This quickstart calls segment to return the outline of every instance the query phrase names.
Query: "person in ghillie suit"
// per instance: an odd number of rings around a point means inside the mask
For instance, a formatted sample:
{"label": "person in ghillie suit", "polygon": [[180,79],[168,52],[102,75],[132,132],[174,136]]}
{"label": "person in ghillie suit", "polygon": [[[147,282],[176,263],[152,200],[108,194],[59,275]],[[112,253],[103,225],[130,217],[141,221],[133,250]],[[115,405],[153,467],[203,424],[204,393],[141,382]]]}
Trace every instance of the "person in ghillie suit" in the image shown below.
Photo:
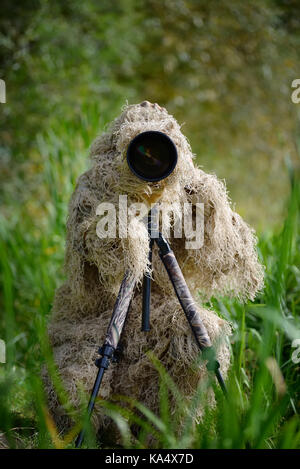
{"label": "person in ghillie suit", "polygon": [[[171,234],[168,239],[194,298],[206,303],[213,295],[228,295],[236,297],[241,301],[252,300],[263,285],[263,268],[257,259],[255,232],[232,210],[224,183],[194,165],[190,146],[174,117],[158,105],[145,101],[140,104],[127,106],[106,132],[99,136],[90,148],[91,168],[80,176],[69,205],[65,265],[68,279],[56,292],[49,329],[49,336],[61,378],[75,408],[79,404],[81,388],[90,393],[97,371],[94,362],[98,346],[103,343],[118,291],[125,271],[129,269],[137,282],[137,286],[121,338],[122,352],[119,361],[111,364],[103,379],[99,395],[105,400],[117,395],[125,395],[141,402],[155,413],[159,413],[158,372],[146,352],[150,350],[158,358],[187,400],[191,399],[198,385],[208,379],[205,363],[195,364],[199,351],[192,332],[158,255],[157,248],[153,251],[151,311],[151,331],[146,333],[141,331],[141,284],[144,273],[149,273],[148,254],[149,242],[146,224],[136,219],[132,220],[133,229],[127,238],[102,239],[97,236],[96,228],[99,220],[95,210],[100,203],[107,202],[118,205],[120,195],[128,195],[128,204],[142,202],[149,205],[158,200],[165,204],[204,203],[204,243],[199,249],[186,249],[186,239],[172,237],[172,215],[168,221]],[[126,161],[126,151],[131,140],[139,133],[150,130],[159,131],[168,135],[177,147],[178,161],[173,173],[159,182],[147,182],[136,177],[130,170]],[[199,310],[211,340],[215,346],[222,373],[225,378],[230,364],[230,353],[227,339],[231,332],[229,324],[214,313],[198,304]],[[49,379],[45,377],[49,400],[49,407],[58,425],[62,430],[68,426],[68,420]],[[105,429],[112,423],[101,407],[96,405],[92,421],[98,429]],[[201,420],[203,405],[194,410],[194,422]],[[213,406],[214,396],[210,389],[207,400]]]}

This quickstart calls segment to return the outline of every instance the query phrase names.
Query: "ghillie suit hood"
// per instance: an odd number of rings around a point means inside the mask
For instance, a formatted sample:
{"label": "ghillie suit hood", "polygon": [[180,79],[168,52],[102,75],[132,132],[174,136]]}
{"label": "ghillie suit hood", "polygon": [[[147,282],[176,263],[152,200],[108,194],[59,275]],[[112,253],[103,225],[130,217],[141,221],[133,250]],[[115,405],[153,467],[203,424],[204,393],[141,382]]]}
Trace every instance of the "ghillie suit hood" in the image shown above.
{"label": "ghillie suit hood", "polygon": [[[262,267],[258,262],[255,248],[256,240],[253,230],[231,208],[225,185],[213,175],[209,174],[194,166],[191,148],[178,123],[164,108],[146,103],[127,106],[106,132],[97,138],[91,147],[90,155],[92,163],[92,168],[80,177],[69,207],[66,264],[69,285],[74,301],[81,303],[86,314],[89,310],[89,301],[93,310],[96,297],[93,282],[91,290],[91,274],[95,276],[96,284],[103,285],[113,296],[117,293],[115,287],[121,280],[125,270],[129,268],[140,282],[148,266],[148,236],[145,224],[137,222],[135,226],[135,236],[124,239],[99,239],[96,232],[97,220],[96,209],[100,203],[109,202],[117,206],[119,195],[127,194],[129,203],[154,201],[157,195],[162,203],[170,204],[192,202],[199,202],[204,204],[205,217],[203,246],[198,250],[185,250],[184,240],[174,238],[172,246],[179,259],[187,277],[196,276],[192,289],[196,288],[207,299],[216,294],[229,294],[243,300],[248,298],[252,300],[262,285],[263,274]],[[126,161],[126,150],[131,140],[138,134],[148,130],[158,130],[167,134],[175,143],[178,153],[178,162],[172,174],[167,178],[157,183],[148,183],[137,178],[130,170]],[[170,217],[170,227],[172,230],[172,218]]]}
{"label": "ghillie suit hood", "polygon": [[[134,237],[100,239],[97,235],[97,208],[100,203],[108,202],[118,206],[119,195],[128,195],[128,204],[142,202],[149,204],[158,201],[167,204],[204,203],[204,243],[199,249],[186,249],[185,238],[174,238],[173,233],[174,214],[170,214],[165,227],[169,241],[192,293],[200,299],[208,301],[213,295],[228,295],[237,297],[242,301],[253,298],[263,285],[263,269],[257,259],[255,232],[232,210],[224,183],[194,165],[192,150],[176,120],[164,108],[146,101],[141,104],[126,106],[121,114],[91,146],[91,168],[80,177],[70,203],[67,225],[66,282],[56,293],[49,332],[59,370],[74,403],[78,402],[77,387],[81,381],[87,390],[92,387],[95,374],[92,359],[105,334],[119,287],[125,271],[129,268],[139,285],[145,272],[149,272],[148,255],[149,242],[146,224],[132,218]],[[198,350],[191,332],[178,303],[167,275],[154,249],[151,331],[146,334],[140,331],[141,309],[140,288],[133,300],[123,335],[123,359],[107,372],[101,393],[104,398],[118,392],[139,399],[155,411],[159,408],[157,393],[157,374],[146,355],[150,348],[178,384],[183,394],[189,399],[200,381],[208,375],[204,365],[192,373],[189,365],[197,356]],[[126,159],[126,150],[131,140],[140,133],[149,130],[160,131],[168,135],[177,147],[178,161],[172,174],[160,182],[151,183],[138,179],[129,169]],[[229,325],[211,311],[198,306],[212,341],[218,344],[218,356],[222,371],[226,375],[230,360],[229,348],[223,338],[230,333]],[[58,402],[49,384],[50,406],[58,416]],[[100,410],[94,418],[104,425]],[[201,416],[202,408],[195,412],[195,420]]]}

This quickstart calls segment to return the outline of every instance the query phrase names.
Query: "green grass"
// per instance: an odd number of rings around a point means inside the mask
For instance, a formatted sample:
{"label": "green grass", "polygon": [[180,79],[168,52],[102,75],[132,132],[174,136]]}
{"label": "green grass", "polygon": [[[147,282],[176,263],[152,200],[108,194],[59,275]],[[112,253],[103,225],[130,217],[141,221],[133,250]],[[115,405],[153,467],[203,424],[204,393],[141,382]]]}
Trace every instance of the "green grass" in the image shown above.
{"label": "green grass", "polygon": [[[203,388],[197,391],[192,402],[186,403],[174,384],[159,363],[155,362],[161,377],[160,392],[161,407],[159,416],[154,415],[140,403],[132,402],[127,410],[121,409],[110,403],[103,403],[106,410],[116,422],[122,434],[123,446],[129,448],[145,447],[151,433],[153,445],[160,448],[300,448],[299,395],[300,383],[299,364],[292,362],[292,341],[300,337],[299,313],[300,309],[300,234],[298,217],[300,200],[300,184],[296,176],[291,172],[291,194],[287,204],[285,223],[279,233],[261,234],[259,244],[260,257],[266,266],[266,289],[255,302],[242,305],[235,301],[224,298],[213,300],[213,306],[220,315],[232,322],[234,329],[231,344],[233,361],[228,382],[228,400],[216,389],[216,408],[207,410],[201,424],[192,427],[193,407],[203,400]],[[67,203],[77,178],[84,168],[87,149],[98,130],[98,109],[92,107],[81,114],[85,117],[78,121],[54,123],[46,135],[39,135],[24,171],[22,183],[20,178],[7,190],[0,222],[1,307],[0,338],[6,341],[8,362],[0,365],[0,433],[5,434],[5,443],[11,447],[43,448],[72,446],[71,440],[60,439],[48,415],[45,396],[39,373],[41,366],[46,362],[54,374],[51,353],[47,344],[45,329],[55,289],[63,280],[63,262]],[[131,434],[130,423],[137,423],[141,429],[137,438]],[[170,394],[176,398],[176,413],[170,413]],[[113,117],[108,113],[103,115],[101,125]],[[86,442],[91,446],[99,445],[92,436]],[[60,387],[58,378],[55,384]]]}

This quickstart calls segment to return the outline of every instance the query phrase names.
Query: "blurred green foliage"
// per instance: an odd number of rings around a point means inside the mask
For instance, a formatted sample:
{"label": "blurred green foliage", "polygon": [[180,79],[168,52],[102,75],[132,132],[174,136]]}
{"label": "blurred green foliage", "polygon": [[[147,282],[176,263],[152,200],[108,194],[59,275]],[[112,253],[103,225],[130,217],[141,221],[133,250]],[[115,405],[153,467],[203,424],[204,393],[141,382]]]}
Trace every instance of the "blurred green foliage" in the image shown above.
{"label": "blurred green foliage", "polygon": [[165,105],[184,125],[183,129],[191,141],[192,147],[204,169],[226,179],[230,191],[239,211],[252,223],[264,230],[277,224],[282,218],[284,203],[288,193],[288,180],[284,164],[285,157],[296,160],[295,139],[299,111],[290,99],[292,79],[297,78],[299,59],[299,31],[300,5],[296,0],[225,0],[221,2],[217,0],[148,0],[88,1],[26,0],[20,3],[3,0],[1,6],[0,39],[0,77],[5,79],[7,84],[7,104],[0,107],[0,132],[1,186],[26,178],[26,169],[33,159],[37,133],[45,131],[53,120],[78,122],[83,115],[87,116],[90,109],[96,109],[99,116],[99,129],[119,113],[120,107],[127,100],[132,103],[146,99]]}

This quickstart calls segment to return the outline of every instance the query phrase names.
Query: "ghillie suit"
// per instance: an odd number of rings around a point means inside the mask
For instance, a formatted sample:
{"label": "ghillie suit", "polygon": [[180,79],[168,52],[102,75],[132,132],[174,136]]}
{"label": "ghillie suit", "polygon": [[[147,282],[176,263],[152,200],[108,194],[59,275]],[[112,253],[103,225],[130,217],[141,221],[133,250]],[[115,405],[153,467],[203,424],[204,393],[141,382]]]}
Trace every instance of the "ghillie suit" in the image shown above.
{"label": "ghillie suit", "polygon": [[[98,345],[102,345],[122,278],[126,270],[130,269],[138,284],[121,338],[122,354],[119,362],[111,364],[105,375],[100,391],[101,398],[107,399],[115,395],[125,395],[139,400],[155,412],[159,413],[158,374],[146,352],[150,349],[161,362],[187,400],[193,395],[199,383],[208,377],[205,363],[192,367],[199,352],[188,323],[175,295],[168,277],[155,249],[153,255],[151,314],[151,329],[149,333],[141,332],[141,282],[144,273],[149,271],[148,258],[149,241],[146,224],[132,218],[132,230],[127,238],[101,239],[97,236],[96,227],[99,220],[95,210],[100,203],[108,202],[118,206],[119,195],[128,195],[128,204],[139,202],[149,204],[157,200],[167,204],[204,203],[204,243],[200,249],[186,249],[186,239],[172,237],[172,215],[168,222],[170,230],[169,241],[193,295],[206,300],[216,293],[237,296],[240,300],[253,299],[263,282],[263,269],[258,262],[255,248],[256,240],[252,229],[231,209],[224,184],[215,177],[194,166],[192,152],[175,119],[163,109],[146,101],[138,105],[127,106],[119,118],[114,121],[108,131],[97,138],[91,148],[92,167],[80,177],[70,202],[67,229],[66,261],[67,281],[56,292],[49,332],[56,362],[62,379],[73,403],[77,405],[79,400],[78,385],[91,392],[97,370],[93,362]],[[160,182],[151,183],[138,179],[130,170],[126,161],[126,150],[131,140],[138,134],[149,130],[160,131],[168,135],[177,146],[178,162],[172,174]],[[202,318],[211,339],[216,347],[222,373],[225,377],[231,360],[225,338],[230,334],[230,325],[211,311],[198,305]],[[48,390],[50,409],[61,426],[65,426],[64,411],[59,404],[55,393],[48,381]],[[110,423],[102,409],[96,406],[92,419],[97,427],[104,427]],[[194,414],[195,422],[201,418],[203,407],[199,407]],[[211,391],[210,402],[214,399]]]}

